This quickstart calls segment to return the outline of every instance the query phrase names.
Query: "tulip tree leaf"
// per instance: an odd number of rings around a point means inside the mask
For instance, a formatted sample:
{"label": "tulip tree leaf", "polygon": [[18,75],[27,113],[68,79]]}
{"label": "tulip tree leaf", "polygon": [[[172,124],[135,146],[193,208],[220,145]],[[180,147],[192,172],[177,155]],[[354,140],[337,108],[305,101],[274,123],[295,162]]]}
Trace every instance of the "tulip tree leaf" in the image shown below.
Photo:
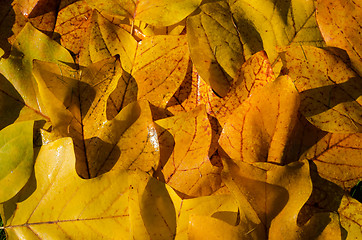
{"label": "tulip tree leaf", "polygon": [[39,101],[36,96],[37,90],[36,82],[32,75],[32,63],[33,59],[39,59],[44,61],[55,62],[61,61],[71,63],[73,60],[69,52],[61,46],[39,31],[34,28],[29,22],[18,35],[13,45],[11,55],[6,59],[2,58],[0,61],[0,73],[4,75],[11,83],[19,93],[24,100],[25,104],[37,111],[42,111]]}
{"label": "tulip tree leaf", "polygon": [[227,3],[223,1],[205,3],[201,5],[199,13],[191,16],[187,19],[187,33],[191,56],[192,60],[201,76],[212,88],[220,96],[225,96],[229,89],[233,79],[244,61],[242,44],[232,19],[232,15]]}
{"label": "tulip tree leaf", "polygon": [[[115,88],[122,72],[119,60],[111,58],[93,64],[82,71],[79,78],[79,72],[69,67],[38,61],[34,63],[34,72],[40,89],[40,93],[43,101],[48,101],[47,107],[53,127],[53,131],[56,136],[69,136],[73,138],[77,160],[77,172],[84,177],[92,177],[111,169],[119,158],[125,157],[119,165],[125,168],[130,168],[134,164],[140,162],[139,167],[148,172],[158,164],[158,146],[149,106],[146,101],[135,102],[129,105],[112,119],[108,120],[106,114],[107,98]],[[135,137],[140,141],[137,148],[129,148],[122,143]],[[132,124],[133,128],[129,129]]]}
{"label": "tulip tree leaf", "polygon": [[294,47],[286,48],[282,56],[284,66],[299,92],[301,96],[301,112],[312,124],[325,131],[340,133],[350,133],[361,132],[362,128],[362,81],[361,77],[344,63],[342,59],[329,51],[309,46],[300,47]]}
{"label": "tulip tree leaf", "polygon": [[[270,162],[284,162],[283,152],[289,138],[296,123],[299,103],[299,96],[291,80],[288,76],[283,76],[266,85],[242,104],[230,115],[223,128],[219,141],[220,145],[231,158],[238,161],[249,162],[269,161]],[[253,139],[252,141],[245,139]]]}
{"label": "tulip tree leaf", "polygon": [[184,79],[188,68],[189,60],[189,55],[187,42],[185,36],[155,36],[153,37],[149,37],[141,41],[138,46],[133,69],[132,74],[136,81],[138,86],[138,99],[146,99],[152,104],[158,107],[165,108],[168,102],[179,87]]}
{"label": "tulip tree leaf", "polygon": [[361,28],[360,23],[362,20],[360,12],[362,11],[362,6],[352,1],[343,2],[341,1],[322,1],[320,0],[315,2],[317,10],[316,15],[317,21],[323,37],[327,45],[341,48],[346,50],[351,60],[352,64],[361,77],[362,73],[362,45],[360,39],[360,30]]}
{"label": "tulip tree leaf", "polygon": [[253,94],[260,90],[266,84],[275,80],[275,77],[271,65],[265,52],[262,51],[255,54],[246,61],[241,68],[237,74],[234,80],[235,81],[230,90],[225,97],[221,98],[213,98],[209,104],[210,108],[210,112],[216,117],[221,125],[225,125],[224,124],[229,115],[231,115],[237,107],[241,105],[245,100]]}
{"label": "tulip tree leaf", "polygon": [[362,154],[362,135],[358,133],[356,134],[345,134],[329,133],[325,136],[307,151],[300,159],[307,159],[311,161],[316,165],[318,173],[323,178],[335,183],[346,191],[350,191],[353,186],[362,178],[362,165],[358,160],[360,155]]}
{"label": "tulip tree leaf", "polygon": [[162,175],[166,183],[178,191],[189,196],[201,196],[210,194],[218,188],[220,183],[220,168],[212,164],[208,155],[210,147],[212,130],[204,106],[201,106],[190,112],[180,114],[173,117],[162,119],[155,122],[161,128],[158,130],[160,138],[160,143],[163,148],[161,154]]}
{"label": "tulip tree leaf", "polygon": [[135,20],[139,20],[151,25],[160,27],[163,26],[169,26],[175,24],[179,22],[185,18],[195,10],[200,4],[202,0],[177,0],[173,1],[161,0],[147,1],[143,0],[139,1],[129,0],[121,0],[123,1],[116,0],[108,1],[100,0],[95,1],[86,1],[91,7],[96,8],[99,12],[108,14],[116,16],[121,16],[130,18],[134,18]]}
{"label": "tulip tree leaf", "polygon": [[0,197],[0,202],[4,202],[15,196],[28,180],[33,170],[34,159],[33,154],[33,121],[27,121],[25,122],[15,123],[5,128],[0,131],[0,182],[1,186]]}
{"label": "tulip tree leaf", "polygon": [[323,39],[318,28],[315,17],[315,7],[313,1],[303,0],[281,1],[274,1],[270,0],[266,1],[260,0],[254,1],[238,0],[234,1],[228,0],[230,8],[238,30],[244,44],[244,53],[247,57],[256,52],[265,49],[273,66],[278,57],[275,46],[284,46],[294,44],[300,45],[301,44],[305,45],[323,46]]}

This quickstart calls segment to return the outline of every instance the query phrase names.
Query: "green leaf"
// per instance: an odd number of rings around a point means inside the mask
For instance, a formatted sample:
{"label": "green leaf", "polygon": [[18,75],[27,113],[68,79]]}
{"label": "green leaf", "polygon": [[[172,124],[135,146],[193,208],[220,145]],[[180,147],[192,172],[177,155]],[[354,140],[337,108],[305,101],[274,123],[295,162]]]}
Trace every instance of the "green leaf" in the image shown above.
{"label": "green leaf", "polygon": [[34,159],[33,156],[33,121],[28,121],[24,122],[16,123],[7,127],[0,131],[0,202],[4,202],[15,196],[28,180],[33,170]]}

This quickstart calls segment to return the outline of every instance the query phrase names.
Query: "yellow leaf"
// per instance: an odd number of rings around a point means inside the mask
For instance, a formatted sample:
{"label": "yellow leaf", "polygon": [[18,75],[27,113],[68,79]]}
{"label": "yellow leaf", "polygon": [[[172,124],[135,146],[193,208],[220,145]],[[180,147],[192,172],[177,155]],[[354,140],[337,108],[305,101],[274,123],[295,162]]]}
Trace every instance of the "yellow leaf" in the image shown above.
{"label": "yellow leaf", "polygon": [[189,69],[184,80],[177,91],[175,93],[170,100],[167,105],[167,111],[171,112],[174,115],[181,113],[190,111],[201,105],[206,105],[208,109],[210,107],[208,106],[213,98],[218,98],[213,92],[209,85],[203,80],[197,71],[194,65],[193,65],[192,69]]}
{"label": "yellow leaf", "polygon": [[116,0],[110,0],[112,1],[106,0],[85,0],[86,3],[93,8],[97,9],[100,12],[104,12],[111,15],[122,16],[132,18],[136,9],[137,5],[136,1],[134,0],[120,0],[122,1]]}
{"label": "yellow leaf", "polygon": [[158,0],[148,1],[142,0],[137,2],[137,6],[134,15],[136,20],[139,20],[154,26],[169,26],[175,24],[179,22],[185,18],[195,10],[200,4],[202,0],[175,0],[171,1],[165,0]]}
{"label": "yellow leaf", "polygon": [[55,27],[54,32],[60,34],[60,42],[63,46],[71,51],[75,54],[79,54],[80,51],[84,44],[82,40],[86,32],[86,30],[89,24],[89,19],[91,15],[91,8],[83,1],[78,1],[69,5],[64,8],[59,10]]}
{"label": "yellow leaf", "polygon": [[340,216],[340,219],[341,225],[347,232],[347,236],[346,240],[358,239],[362,234],[362,203],[361,203],[354,199],[349,196],[344,195],[341,201],[340,208],[339,206],[338,212]]}
{"label": "yellow leaf", "polygon": [[130,190],[129,205],[130,219],[132,227],[132,232],[134,239],[174,239],[176,232],[176,213],[173,201],[170,197],[166,187],[163,183],[158,181],[142,171],[135,171],[130,178]]}
{"label": "yellow leaf", "polygon": [[265,52],[262,51],[255,54],[246,61],[241,68],[237,74],[232,85],[230,90],[225,97],[221,98],[213,98],[208,106],[209,106],[211,114],[216,117],[221,125],[223,126],[226,120],[234,111],[238,107],[249,97],[253,94],[260,90],[266,84],[275,80],[271,65]]}
{"label": "yellow leaf", "polygon": [[278,54],[276,50],[276,46],[298,45],[303,44],[318,46],[323,46],[323,39],[320,33],[316,22],[314,2],[307,0],[276,1],[270,0],[256,0],[252,1],[240,0],[229,1],[230,7],[235,23],[240,34],[241,40],[244,44],[244,55],[249,56],[264,49],[268,55],[273,68],[278,60]]}
{"label": "yellow leaf", "polygon": [[353,133],[362,131],[362,98],[361,94],[362,90],[362,80],[360,76],[346,65],[339,57],[332,53],[325,50],[309,46],[289,47],[282,54],[283,63],[289,75],[292,79],[301,96],[301,105],[300,110],[312,124],[325,131],[340,133]]}
{"label": "yellow leaf", "polygon": [[0,73],[4,75],[19,93],[27,106],[46,115],[42,108],[42,104],[36,95],[37,93],[37,87],[36,82],[32,74],[32,63],[33,59],[37,59],[52,62],[57,62],[61,61],[67,63],[74,62],[69,52],[57,43],[36,29],[28,22],[26,25],[18,35],[12,47],[11,55],[7,59],[1,58],[0,61]]}
{"label": "yellow leaf", "polygon": [[187,33],[191,56],[192,60],[201,76],[219,96],[224,97],[229,89],[237,72],[245,60],[243,54],[243,47],[239,37],[238,33],[232,20],[233,17],[230,11],[229,6],[226,1],[219,1],[215,2],[209,2],[201,5],[198,13],[187,18]]}
{"label": "yellow leaf", "polygon": [[[100,238],[115,239],[120,236],[130,237],[128,200],[129,191],[128,174],[123,171],[113,171],[96,178],[89,180],[81,179],[75,171],[75,157],[71,138],[63,138],[42,147],[38,155],[35,165],[35,172],[36,182],[32,188],[36,190],[25,200],[18,203],[15,211],[4,220],[4,226],[9,235],[21,239],[85,239]],[[9,210],[14,202],[6,202],[4,208]],[[26,197],[23,192],[18,198]]]}
{"label": "yellow leaf", "polygon": [[226,122],[219,140],[220,145],[231,158],[239,162],[257,162],[264,161],[282,163],[287,160],[283,158],[284,149],[289,137],[292,132],[297,119],[297,113],[299,105],[299,96],[291,80],[288,76],[283,76],[268,84],[255,93],[236,109]]}
{"label": "yellow leaf", "polygon": [[354,67],[359,73],[360,77],[362,74],[362,58],[361,29],[360,23],[362,22],[361,14],[362,10],[360,5],[353,1],[343,1],[339,0],[335,1],[331,0],[323,1],[319,0],[315,2],[317,10],[316,15],[317,21],[323,37],[327,45],[341,48],[346,50]]}
{"label": "yellow leaf", "polygon": [[160,144],[162,177],[166,183],[179,192],[188,196],[197,196],[208,195],[215,191],[219,188],[221,182],[220,175],[221,168],[212,164],[208,155],[210,149],[212,130],[204,106],[200,106],[192,111],[180,114],[176,116],[156,121],[156,124],[160,126],[157,132],[160,137]]}
{"label": "yellow leaf", "polygon": [[181,199],[173,189],[167,185],[165,185],[173,202],[176,212],[177,230],[175,240],[180,240],[187,239],[188,229],[190,226],[191,217],[196,216],[205,216],[220,220],[226,223],[233,225],[237,224],[238,218],[238,205],[233,196],[229,194],[227,195],[207,196],[195,198],[187,199]]}
{"label": "yellow leaf", "polygon": [[362,159],[362,134],[344,134],[328,133],[305,153],[300,159],[306,159],[313,162],[316,166],[318,174],[325,179],[335,183],[345,190],[350,191],[353,186],[362,178],[362,163],[358,160]]}
{"label": "yellow leaf", "polygon": [[[142,101],[127,105],[114,119],[107,120],[106,112],[107,98],[115,88],[122,73],[119,61],[113,58],[92,64],[82,71],[80,80],[77,76],[78,72],[67,66],[41,62],[34,62],[34,73],[37,79],[42,100],[48,103],[47,107],[53,126],[53,133],[58,136],[71,136],[74,141],[77,163],[77,170],[80,175],[87,178],[96,176],[109,170],[122,158],[117,165],[117,168],[140,168],[145,171],[149,171],[157,166],[159,160],[158,153],[158,143],[148,102]],[[134,147],[129,147],[129,143],[135,144],[133,139],[137,139]]]}
{"label": "yellow leaf", "polygon": [[209,239],[216,240],[229,239],[227,240],[249,239],[254,239],[248,236],[247,232],[243,232],[239,227],[231,225],[221,220],[215,218],[204,216],[190,216],[190,222],[188,235],[188,239],[193,240],[205,240]]}
{"label": "yellow leaf", "polygon": [[138,87],[138,99],[146,99],[152,104],[158,107],[165,108],[168,102],[179,87],[184,79],[189,65],[189,52],[186,38],[183,34],[182,36],[155,36],[146,38],[140,42],[139,42],[135,59],[134,67],[132,71],[132,75],[136,80]]}
{"label": "yellow leaf", "polygon": [[184,30],[186,26],[186,19],[182,20],[182,21],[169,26],[163,27],[157,27],[153,26],[141,21],[135,20],[134,23],[134,27],[138,27],[141,32],[146,36],[163,35],[180,35]]}

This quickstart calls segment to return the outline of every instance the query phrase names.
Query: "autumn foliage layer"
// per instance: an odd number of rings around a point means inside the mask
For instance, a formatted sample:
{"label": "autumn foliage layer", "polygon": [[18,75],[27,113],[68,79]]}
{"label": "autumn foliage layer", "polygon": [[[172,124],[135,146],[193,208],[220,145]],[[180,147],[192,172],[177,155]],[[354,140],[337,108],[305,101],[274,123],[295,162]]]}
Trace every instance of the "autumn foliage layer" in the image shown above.
{"label": "autumn foliage layer", "polygon": [[276,239],[359,239],[362,235],[362,204],[351,195],[351,190],[362,178],[362,81],[361,4],[351,0],[207,0],[170,1],[166,0],[80,0],[1,0],[0,23],[0,212],[8,239]]}

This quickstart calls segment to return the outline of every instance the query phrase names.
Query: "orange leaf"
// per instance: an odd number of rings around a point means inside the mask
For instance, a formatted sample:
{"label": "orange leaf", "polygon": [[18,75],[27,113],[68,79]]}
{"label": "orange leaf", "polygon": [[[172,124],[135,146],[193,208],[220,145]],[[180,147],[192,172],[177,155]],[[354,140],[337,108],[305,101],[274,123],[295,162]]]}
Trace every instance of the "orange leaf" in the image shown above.
{"label": "orange leaf", "polygon": [[158,107],[165,108],[168,102],[180,86],[186,75],[189,63],[189,53],[186,36],[183,35],[179,36],[155,36],[146,38],[139,43],[135,59],[134,67],[132,71],[132,74],[138,85],[138,99],[147,99],[152,104]]}
{"label": "orange leaf", "polygon": [[362,19],[361,15],[362,9],[361,5],[353,1],[331,0],[318,0],[316,3],[316,18],[323,37],[328,46],[338,47],[346,50],[356,70],[362,75],[362,55],[361,32],[361,25]]}
{"label": "orange leaf", "polygon": [[188,196],[194,196],[209,195],[213,192],[218,189],[221,183],[220,174],[221,168],[213,165],[208,157],[211,141],[211,126],[204,106],[200,106],[192,111],[156,121],[156,124],[160,126],[158,133],[160,137],[161,163],[162,172],[165,182],[176,190]]}
{"label": "orange leaf", "polygon": [[240,106],[246,99],[256,92],[262,87],[268,83],[274,81],[275,79],[272,68],[265,51],[262,51],[255,54],[244,63],[235,78],[234,83],[229,91],[225,97],[221,98],[214,98],[211,100],[210,109],[209,111],[216,117],[222,126],[223,126],[228,116],[232,114],[236,108]]}
{"label": "orange leaf", "polygon": [[355,134],[337,134],[329,133],[325,136],[307,151],[300,159],[306,159],[312,161],[316,165],[318,174],[322,177],[338,185],[348,192],[362,177],[362,164],[360,160],[362,157],[362,134],[359,133]]}
{"label": "orange leaf", "polygon": [[224,126],[222,133],[219,140],[220,145],[231,158],[237,161],[253,162],[265,161],[283,163],[283,154],[285,146],[297,120],[297,112],[299,105],[299,96],[293,84],[288,76],[283,76],[268,84],[261,89],[248,99],[230,115]]}

